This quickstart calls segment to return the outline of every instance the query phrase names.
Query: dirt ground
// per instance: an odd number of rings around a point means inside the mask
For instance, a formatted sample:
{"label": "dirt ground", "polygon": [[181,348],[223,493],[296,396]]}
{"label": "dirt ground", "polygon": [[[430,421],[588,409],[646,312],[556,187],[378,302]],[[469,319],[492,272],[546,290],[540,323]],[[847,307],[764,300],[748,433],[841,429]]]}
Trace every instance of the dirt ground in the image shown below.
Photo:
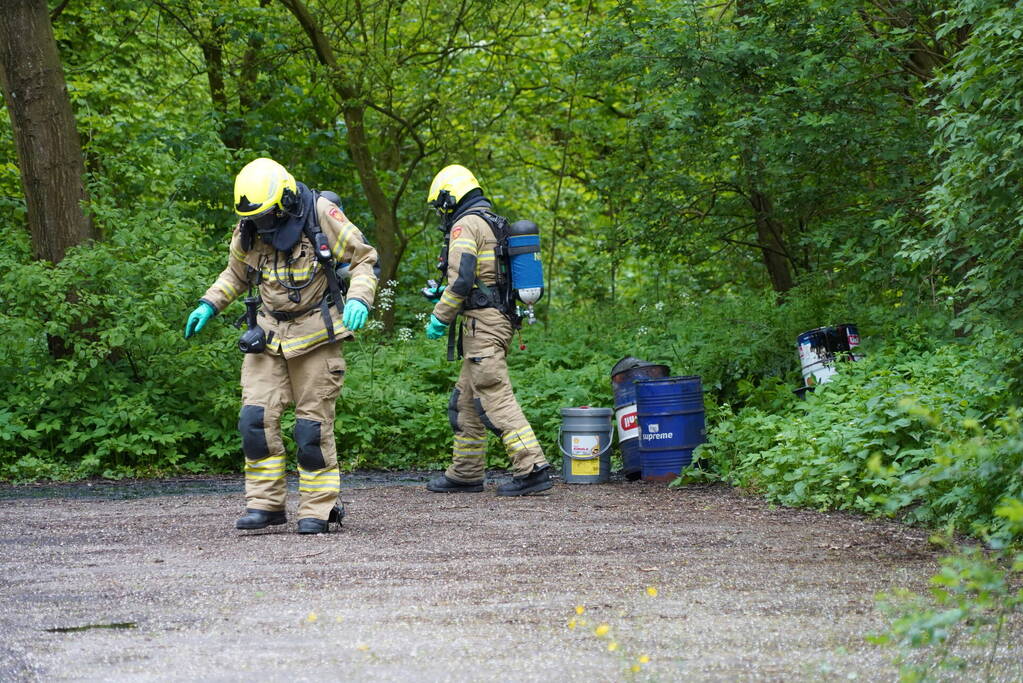
{"label": "dirt ground", "polygon": [[243,508],[241,477],[41,487],[0,487],[0,680],[319,680],[422,681],[801,680],[891,680],[890,654],[864,641],[865,634],[882,626],[873,596],[896,586],[920,588],[938,565],[924,531],[847,514],[776,508],[723,486],[695,486],[674,490],[660,484],[618,481],[600,485],[556,485],[550,494],[510,500],[494,496],[494,480],[483,494],[431,494],[423,487],[427,474],[347,476],[342,494],[349,512],[341,532],[311,537],[294,534],[294,482],[287,525],[256,532],[236,532],[232,524]]}

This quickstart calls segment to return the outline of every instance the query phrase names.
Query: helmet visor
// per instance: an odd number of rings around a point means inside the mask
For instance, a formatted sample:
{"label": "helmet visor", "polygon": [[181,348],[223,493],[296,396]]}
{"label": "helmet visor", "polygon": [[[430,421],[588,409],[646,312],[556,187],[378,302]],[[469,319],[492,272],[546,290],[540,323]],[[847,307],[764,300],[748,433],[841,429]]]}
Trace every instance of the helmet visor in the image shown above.
{"label": "helmet visor", "polygon": [[247,223],[255,228],[258,233],[269,233],[275,230],[277,222],[277,213],[274,207],[268,210],[254,216],[248,217],[243,219],[243,223]]}

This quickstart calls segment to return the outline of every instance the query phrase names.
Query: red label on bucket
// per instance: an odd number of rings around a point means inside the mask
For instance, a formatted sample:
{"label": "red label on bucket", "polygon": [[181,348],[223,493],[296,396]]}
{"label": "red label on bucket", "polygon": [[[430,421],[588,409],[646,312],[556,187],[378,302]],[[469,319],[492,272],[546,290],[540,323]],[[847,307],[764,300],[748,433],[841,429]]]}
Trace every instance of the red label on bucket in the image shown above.
{"label": "red label on bucket", "polygon": [[619,438],[619,442],[632,438],[637,438],[639,434],[636,404],[634,403],[619,408],[616,412],[616,419]]}

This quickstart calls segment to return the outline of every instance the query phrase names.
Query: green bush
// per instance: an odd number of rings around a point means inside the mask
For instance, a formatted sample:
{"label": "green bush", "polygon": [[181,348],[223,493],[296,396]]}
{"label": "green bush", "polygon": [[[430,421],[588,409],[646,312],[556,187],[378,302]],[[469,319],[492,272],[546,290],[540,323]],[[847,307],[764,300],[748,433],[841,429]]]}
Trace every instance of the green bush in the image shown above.
{"label": "green bush", "polygon": [[[870,641],[893,649],[902,682],[968,677],[972,680],[1019,680],[1023,674],[1023,662],[1015,651],[1023,631],[1020,618],[1023,613],[1023,552],[1009,548],[985,553],[978,548],[962,546],[941,560],[941,571],[931,579],[930,596],[924,596],[903,590],[879,596],[880,607],[889,622],[886,630],[869,637]],[[1017,537],[1023,534],[1023,502],[1016,498],[1011,498],[994,511],[1008,533]]]}
{"label": "green bush", "polygon": [[1012,405],[1021,353],[1010,337],[994,334],[964,343],[935,339],[926,350],[909,334],[905,343],[871,345],[864,361],[842,364],[839,374],[800,401],[786,402],[772,382],[749,388],[743,407],[724,405],[712,416],[708,442],[697,451],[705,470],[685,476],[707,476],[707,470],[726,481],[755,491],[780,504],[856,510],[873,514],[897,514],[910,521],[991,537],[1006,531],[993,510],[1003,498],[1023,495],[1023,442],[1020,437],[1020,412]]}
{"label": "green bush", "polygon": [[[187,344],[182,338],[181,325],[197,296],[195,283],[204,281],[212,262],[197,255],[194,246],[199,236],[185,224],[175,224],[168,216],[139,214],[125,220],[120,231],[108,241],[75,249],[57,266],[0,255],[0,291],[4,292],[0,320],[6,332],[0,340],[0,374],[8,399],[0,409],[0,478],[9,479],[112,477],[171,471],[222,471],[234,468],[237,379],[237,357],[230,353],[234,332],[216,320],[204,344]],[[153,223],[165,226],[157,235]]]}

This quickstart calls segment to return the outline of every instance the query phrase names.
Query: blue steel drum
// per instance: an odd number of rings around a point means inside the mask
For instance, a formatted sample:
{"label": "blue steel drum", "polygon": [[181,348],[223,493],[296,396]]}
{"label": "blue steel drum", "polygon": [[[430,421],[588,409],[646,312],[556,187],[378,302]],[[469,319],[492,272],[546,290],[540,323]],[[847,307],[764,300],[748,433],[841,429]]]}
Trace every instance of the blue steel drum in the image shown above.
{"label": "blue steel drum", "polygon": [[639,449],[642,462],[642,478],[649,481],[670,481],[677,477],[683,468],[691,464],[693,450],[705,440],[705,420],[701,379],[697,376],[682,376],[659,379],[642,379],[635,382],[638,421],[640,433]]}
{"label": "blue steel drum", "polygon": [[640,479],[642,473],[642,463],[639,451],[639,428],[637,418],[635,381],[642,379],[665,378],[670,375],[669,366],[651,363],[632,357],[625,357],[618,361],[611,371],[611,377],[614,399],[615,420],[617,427],[619,445],[623,461],[622,475],[629,481]]}

